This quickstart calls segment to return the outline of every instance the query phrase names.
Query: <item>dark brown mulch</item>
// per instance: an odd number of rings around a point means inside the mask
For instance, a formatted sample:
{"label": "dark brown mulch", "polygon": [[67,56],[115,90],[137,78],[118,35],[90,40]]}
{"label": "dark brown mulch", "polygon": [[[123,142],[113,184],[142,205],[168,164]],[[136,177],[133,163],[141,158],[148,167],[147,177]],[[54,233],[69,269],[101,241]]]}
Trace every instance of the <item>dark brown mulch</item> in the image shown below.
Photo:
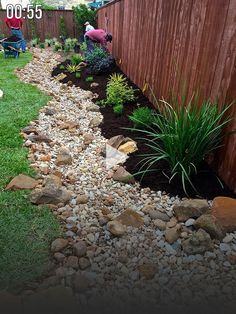
{"label": "dark brown mulch", "polygon": [[[129,80],[129,84],[135,88],[136,90],[135,94],[137,98],[136,102],[126,104],[124,108],[124,113],[120,116],[115,115],[112,107],[108,106],[101,108],[101,112],[104,118],[104,122],[100,127],[103,136],[108,139],[119,134],[129,137],[137,141],[139,151],[131,155],[125,164],[126,169],[133,174],[138,172],[140,168],[138,164],[142,158],[140,155],[150,153],[150,150],[139,137],[143,136],[141,133],[134,131],[123,129],[126,128],[132,128],[133,126],[128,117],[138,105],[145,106],[152,108],[154,107],[143,94],[140,89]],[[236,196],[223,182],[223,189],[216,175],[210,168],[206,162],[202,162],[199,166],[197,175],[192,178],[193,183],[198,192],[197,194],[191,187],[188,187],[188,195],[192,197],[201,197],[209,199],[212,199],[217,196],[226,196],[236,198]],[[170,184],[167,177],[168,171],[167,164],[164,162],[160,162],[154,166],[155,171],[150,172],[141,179],[141,174],[136,176],[136,180],[140,181],[142,187],[149,187],[153,190],[164,191],[172,195],[186,196],[179,180],[173,180]],[[106,85],[110,75],[93,75],[94,81],[99,84],[99,87],[91,88],[91,82],[86,82],[85,79],[89,75],[85,67],[81,73],[81,78],[77,79],[74,74],[67,73],[67,77],[60,82],[67,83],[70,81],[76,86],[78,86],[85,90],[90,90],[99,95],[99,97],[93,101],[105,99],[106,95]],[[60,69],[60,64],[52,71],[52,76],[55,76],[65,71]],[[124,73],[116,66],[113,72],[120,73]],[[65,66],[69,63],[67,60],[61,64]]]}

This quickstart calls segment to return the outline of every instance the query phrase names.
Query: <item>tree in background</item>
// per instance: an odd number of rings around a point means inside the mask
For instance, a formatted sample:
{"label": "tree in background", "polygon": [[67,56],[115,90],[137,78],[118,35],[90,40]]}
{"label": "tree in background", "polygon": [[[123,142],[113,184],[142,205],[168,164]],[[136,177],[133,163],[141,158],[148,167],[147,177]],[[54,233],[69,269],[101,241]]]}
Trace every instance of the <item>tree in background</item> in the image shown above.
{"label": "tree in background", "polygon": [[85,30],[85,26],[84,25],[86,21],[90,22],[90,24],[96,28],[97,21],[96,18],[96,11],[89,8],[84,4],[80,4],[79,6],[73,7],[75,23],[76,23],[79,32],[79,36],[83,34]]}

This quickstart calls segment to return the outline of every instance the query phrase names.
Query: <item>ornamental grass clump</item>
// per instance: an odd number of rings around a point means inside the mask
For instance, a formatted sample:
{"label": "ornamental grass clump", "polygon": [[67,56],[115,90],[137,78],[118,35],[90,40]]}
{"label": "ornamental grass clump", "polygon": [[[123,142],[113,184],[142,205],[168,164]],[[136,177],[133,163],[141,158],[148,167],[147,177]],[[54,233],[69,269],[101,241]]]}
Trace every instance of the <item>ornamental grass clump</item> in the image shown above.
{"label": "ornamental grass clump", "polygon": [[106,97],[105,104],[116,106],[119,105],[123,105],[127,102],[130,102],[135,100],[134,89],[128,85],[128,83],[126,77],[122,74],[118,74],[114,73],[116,74],[111,75],[106,88]]}
{"label": "ornamental grass clump", "polygon": [[142,166],[139,172],[144,175],[149,171],[154,171],[152,168],[159,160],[165,160],[169,167],[168,177],[170,182],[176,177],[181,180],[183,189],[187,196],[187,185],[190,186],[197,192],[192,182],[192,175],[197,174],[197,170],[200,162],[210,153],[219,147],[222,137],[222,131],[224,127],[231,119],[229,116],[225,117],[226,113],[233,104],[228,105],[221,112],[218,108],[217,104],[214,104],[209,101],[204,101],[201,106],[197,106],[197,97],[192,97],[190,101],[186,104],[180,104],[175,100],[171,103],[161,100],[157,102],[159,113],[154,114],[154,119],[153,126],[146,130],[138,130],[146,135],[143,139],[147,146],[151,148],[152,152],[147,154],[143,155]]}
{"label": "ornamental grass clump", "polygon": [[154,121],[154,110],[151,109],[147,107],[140,107],[136,109],[135,109],[129,117],[129,119],[133,122],[134,128],[146,128],[147,126],[151,126]]}
{"label": "ornamental grass clump", "polygon": [[84,61],[84,59],[82,55],[80,54],[75,54],[73,55],[72,55],[70,59],[72,64],[75,65],[79,65],[80,63]]}

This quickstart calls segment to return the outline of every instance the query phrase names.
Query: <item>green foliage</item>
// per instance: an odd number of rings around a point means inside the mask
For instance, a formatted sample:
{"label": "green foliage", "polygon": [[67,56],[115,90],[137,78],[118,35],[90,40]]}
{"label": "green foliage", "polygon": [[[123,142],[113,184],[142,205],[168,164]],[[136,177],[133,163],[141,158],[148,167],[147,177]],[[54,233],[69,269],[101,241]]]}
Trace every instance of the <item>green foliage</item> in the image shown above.
{"label": "green foliage", "polygon": [[44,49],[45,47],[45,43],[40,43],[39,46],[39,48]]}
{"label": "green foliage", "polygon": [[80,72],[76,72],[75,74],[76,78],[79,78],[77,79],[81,78],[81,73]]}
{"label": "green foliage", "polygon": [[62,47],[61,43],[60,43],[56,41],[54,44],[54,51],[58,51],[58,50],[62,49]]}
{"label": "green foliage", "polygon": [[93,76],[90,76],[86,77],[86,82],[93,82],[94,79]]}
{"label": "green foliage", "polygon": [[96,48],[91,52],[87,53],[86,57],[86,61],[89,65],[93,65],[97,63],[99,61],[107,57],[107,52],[103,49],[98,47],[94,47]]}
{"label": "green foliage", "polygon": [[59,32],[60,36],[66,37],[67,36],[67,32],[65,22],[65,20],[63,16],[60,16],[59,21]]}
{"label": "green foliage", "polygon": [[47,38],[46,40],[45,38],[45,44],[48,48],[49,47],[53,45],[53,39],[51,39]]}
{"label": "green foliage", "polygon": [[73,55],[72,55],[70,59],[72,64],[75,65],[77,65],[84,61],[83,56],[80,54],[75,54]]}
{"label": "green foliage", "polygon": [[31,41],[31,46],[37,46],[39,43],[39,38],[35,37],[37,38],[33,38]]}
{"label": "green foliage", "polygon": [[193,97],[187,104],[184,98],[181,104],[176,99],[172,99],[171,104],[163,100],[157,102],[158,108],[161,114],[155,113],[153,126],[151,129],[149,122],[146,126],[148,130],[138,130],[145,134],[146,145],[152,149],[153,153],[146,154],[141,169],[146,169],[142,172],[145,174],[157,161],[164,160],[168,163],[170,172],[168,177],[171,182],[176,176],[181,180],[184,191],[187,195],[187,184],[191,186],[197,193],[191,179],[192,174],[197,174],[197,168],[199,164],[204,158],[208,154],[215,150],[219,145],[222,138],[221,133],[223,128],[231,119],[226,117],[222,120],[228,110],[233,104],[226,106],[224,110],[220,112],[217,105],[205,100],[199,108],[197,105],[197,97]]}
{"label": "green foliage", "polygon": [[139,107],[133,111],[132,115],[129,116],[129,118],[133,123],[135,128],[139,127],[140,128],[144,128],[148,125],[150,125],[151,126],[154,121],[154,111],[151,109],[147,107]]}
{"label": "green foliage", "polygon": [[80,44],[80,49],[83,53],[84,52],[87,50],[87,46],[86,42],[84,42]]}
{"label": "green foliage", "polygon": [[58,8],[52,5],[47,4],[44,0],[30,0],[30,4],[34,6],[35,7],[37,5],[41,5],[41,8],[45,10],[55,10]]}
{"label": "green foliage", "polygon": [[60,65],[59,68],[60,70],[64,70],[65,68],[65,66],[64,65]]}
{"label": "green foliage", "polygon": [[90,65],[88,70],[89,72],[90,73],[95,75],[104,74],[108,74],[113,72],[115,64],[115,60],[112,56],[108,55],[108,56],[104,58],[99,60],[94,64]]}
{"label": "green foliage", "polygon": [[126,102],[135,101],[134,90],[132,87],[129,87],[126,77],[125,78],[123,74],[118,74],[114,73],[116,74],[111,75],[106,88],[106,104],[115,106],[118,105],[122,105],[126,103]]}
{"label": "green foliage", "polygon": [[114,113],[117,115],[122,115],[123,111],[124,111],[124,107],[123,104],[118,104],[117,106],[116,104],[113,108]]}
{"label": "green foliage", "polygon": [[75,46],[78,42],[79,41],[75,38],[67,38],[65,41],[64,51],[67,52],[68,52],[74,49]]}
{"label": "green foliage", "polygon": [[83,34],[85,30],[85,26],[84,25],[86,21],[89,21],[91,25],[93,25],[96,29],[96,12],[95,10],[91,10],[88,6],[84,4],[81,4],[73,8],[74,14],[74,19],[79,31],[80,36],[81,35]]}
{"label": "green foliage", "polygon": [[80,68],[80,66],[78,65],[68,64],[66,68],[67,71],[71,73],[79,72]]}

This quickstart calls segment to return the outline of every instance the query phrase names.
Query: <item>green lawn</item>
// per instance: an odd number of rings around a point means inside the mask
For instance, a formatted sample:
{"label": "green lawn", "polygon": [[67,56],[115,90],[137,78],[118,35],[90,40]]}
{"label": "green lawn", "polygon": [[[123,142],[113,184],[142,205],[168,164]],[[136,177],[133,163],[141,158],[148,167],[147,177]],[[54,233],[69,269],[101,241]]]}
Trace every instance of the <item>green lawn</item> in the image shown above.
{"label": "green lawn", "polygon": [[49,260],[48,249],[49,242],[60,234],[60,227],[58,222],[52,213],[46,208],[39,208],[30,204],[27,191],[8,192],[3,190],[7,183],[15,176],[21,173],[28,174],[33,176],[34,174],[27,159],[27,150],[21,146],[23,142],[19,133],[22,128],[28,125],[29,122],[37,117],[39,109],[47,103],[49,97],[40,92],[36,87],[21,82],[14,74],[14,69],[26,65],[31,59],[30,53],[22,54],[19,59],[4,59],[2,53],[0,53],[0,89],[4,91],[4,95],[0,102],[0,289],[15,289],[19,287],[43,274],[47,266]]}

